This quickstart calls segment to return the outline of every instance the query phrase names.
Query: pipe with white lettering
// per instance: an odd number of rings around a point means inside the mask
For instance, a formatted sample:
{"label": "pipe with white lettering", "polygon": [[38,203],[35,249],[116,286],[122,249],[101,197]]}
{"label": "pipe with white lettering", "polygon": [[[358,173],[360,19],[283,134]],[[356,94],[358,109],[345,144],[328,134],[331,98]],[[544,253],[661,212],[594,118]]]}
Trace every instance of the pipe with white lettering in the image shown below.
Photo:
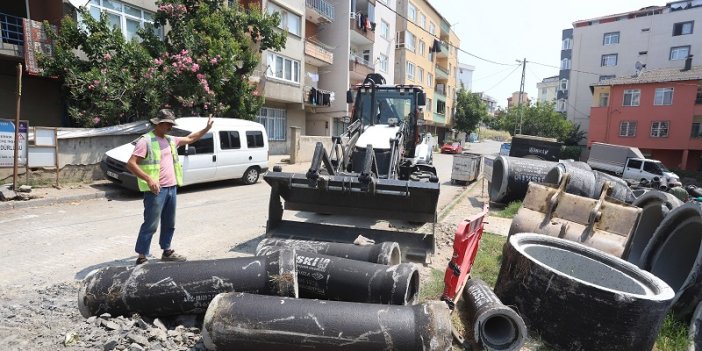
{"label": "pipe with white lettering", "polygon": [[309,252],[296,251],[296,261],[297,275],[300,293],[300,297],[333,300],[400,305],[415,304],[418,297],[419,287],[419,273],[415,264],[405,263],[391,266],[347,259]]}
{"label": "pipe with white lettering", "polygon": [[317,241],[269,238],[261,240],[256,250],[256,256],[264,255],[285,248],[293,248],[299,251],[315,252],[326,255],[339,257],[356,260],[388,265],[400,264],[401,256],[399,245],[397,242],[385,242],[369,245],[360,245],[349,243],[341,243]]}
{"label": "pipe with white lettering", "polygon": [[114,316],[136,313],[148,316],[163,316],[185,314],[204,314],[210,301],[219,293],[235,291],[297,297],[298,289],[294,250],[282,250],[274,254],[263,257],[246,257],[211,260],[164,263],[148,263],[136,266],[108,267],[93,271],[83,280],[79,290],[78,303],[79,310],[84,317],[96,316],[107,312]]}

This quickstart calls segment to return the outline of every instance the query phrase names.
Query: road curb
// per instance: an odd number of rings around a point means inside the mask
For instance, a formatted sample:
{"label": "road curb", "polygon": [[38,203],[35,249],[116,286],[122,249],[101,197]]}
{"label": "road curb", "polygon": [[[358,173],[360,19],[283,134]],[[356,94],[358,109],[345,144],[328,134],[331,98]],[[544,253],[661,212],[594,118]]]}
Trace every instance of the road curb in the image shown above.
{"label": "road curb", "polygon": [[106,198],[108,195],[112,195],[116,191],[96,191],[98,192],[76,195],[70,195],[58,197],[53,197],[34,199],[23,201],[9,201],[0,203],[0,210],[8,210],[35,207],[48,206],[56,204],[60,204],[86,200]]}

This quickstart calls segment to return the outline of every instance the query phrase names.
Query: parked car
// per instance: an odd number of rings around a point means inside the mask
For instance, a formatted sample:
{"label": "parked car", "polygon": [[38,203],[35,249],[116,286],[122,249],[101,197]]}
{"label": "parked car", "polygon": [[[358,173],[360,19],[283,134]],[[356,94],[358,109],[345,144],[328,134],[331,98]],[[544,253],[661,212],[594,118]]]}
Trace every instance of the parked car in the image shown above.
{"label": "parked car", "polygon": [[668,184],[673,185],[681,185],[679,176],[669,170],[658,160],[645,158],[643,154],[638,148],[634,147],[594,142],[591,147],[589,158],[587,162],[593,169],[616,175],[626,179],[637,181],[664,181]]}
{"label": "parked car", "polygon": [[462,153],[463,149],[460,142],[454,142],[450,143],[445,143],[441,148],[441,153],[458,154]]}
{"label": "parked car", "polygon": [[[180,161],[183,166],[183,186],[188,185],[230,179],[239,179],[245,184],[252,184],[257,182],[260,175],[268,170],[268,151],[269,147],[266,131],[262,124],[246,120],[227,118],[214,118],[213,128],[199,140],[189,145],[179,146],[178,151]],[[101,163],[101,169],[107,179],[128,189],[138,191],[137,178],[127,169],[126,164],[130,157],[136,144],[138,138],[131,142],[107,151]],[[202,130],[206,123],[206,119],[202,117],[186,117],[176,119],[176,124],[170,134],[174,136],[186,136],[194,131]]]}

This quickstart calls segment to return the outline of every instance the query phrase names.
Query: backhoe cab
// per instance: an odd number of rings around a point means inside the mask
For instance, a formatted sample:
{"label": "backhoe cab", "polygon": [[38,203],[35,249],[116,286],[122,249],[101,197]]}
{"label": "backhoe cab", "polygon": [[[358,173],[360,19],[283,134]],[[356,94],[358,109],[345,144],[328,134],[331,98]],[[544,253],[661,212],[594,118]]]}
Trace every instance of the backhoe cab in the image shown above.
{"label": "backhoe cab", "polygon": [[329,152],[318,142],[307,174],[286,173],[277,168],[265,175],[263,179],[272,186],[267,231],[268,236],[346,242],[352,242],[359,235],[378,241],[395,241],[399,243],[405,256],[418,256],[427,260],[434,250],[433,225],[431,234],[359,228],[352,228],[282,220],[283,206],[279,198],[285,200],[284,209],[332,214],[363,216],[378,219],[398,219],[410,221],[435,223],[439,192],[438,178],[432,163],[432,136],[420,132],[423,120],[418,117],[426,100],[422,87],[407,85],[386,85],[382,75],[372,74],[347,94],[347,102],[353,104],[350,123],[341,135],[332,137],[332,148]]}

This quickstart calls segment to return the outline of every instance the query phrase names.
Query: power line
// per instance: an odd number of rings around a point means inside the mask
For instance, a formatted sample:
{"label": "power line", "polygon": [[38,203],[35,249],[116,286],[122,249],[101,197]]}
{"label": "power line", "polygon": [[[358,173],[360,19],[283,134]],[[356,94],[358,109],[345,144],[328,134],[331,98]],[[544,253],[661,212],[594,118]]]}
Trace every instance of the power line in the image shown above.
{"label": "power line", "polygon": [[[386,4],[381,1],[376,3],[379,3],[398,16],[402,18],[408,22],[412,24],[426,33],[428,33],[433,39],[441,41],[441,38],[432,33],[420,26],[416,23],[398,12],[390,7]],[[459,47],[446,42],[446,45],[473,57],[486,62],[498,65],[508,66],[512,66],[512,64],[508,64],[494,61],[492,60],[486,59],[462,49]]]}
{"label": "power line", "polygon": [[521,65],[516,65],[510,73],[494,85],[488,89],[484,90],[484,92],[486,92],[494,88],[500,84],[505,80],[511,76]]}

